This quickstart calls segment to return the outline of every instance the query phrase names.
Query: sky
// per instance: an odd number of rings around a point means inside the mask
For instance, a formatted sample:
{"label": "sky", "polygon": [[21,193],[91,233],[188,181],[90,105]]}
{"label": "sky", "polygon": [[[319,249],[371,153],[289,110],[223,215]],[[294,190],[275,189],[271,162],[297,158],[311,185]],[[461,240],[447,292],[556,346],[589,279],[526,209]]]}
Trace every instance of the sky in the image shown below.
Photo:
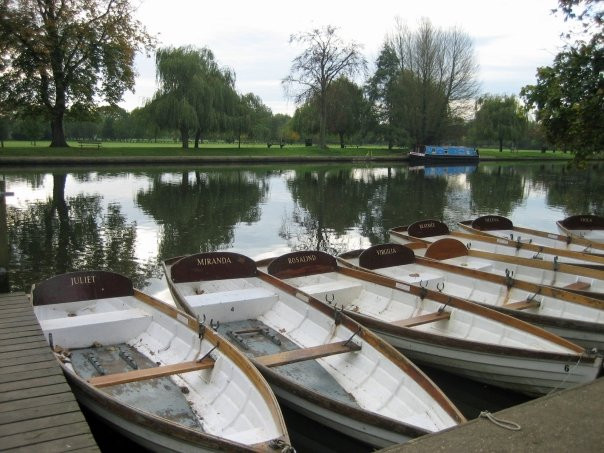
{"label": "sky", "polygon": [[[207,2],[202,0],[141,0],[135,15],[158,40],[158,47],[191,45],[210,48],[219,64],[231,68],[236,74],[236,88],[241,93],[255,93],[275,113],[293,114],[296,104],[285,95],[281,82],[289,73],[292,61],[302,50],[301,46],[288,43],[292,34],[327,25],[336,26],[342,39],[359,43],[368,62],[370,75],[386,35],[394,30],[396,17],[413,30],[422,18],[428,18],[433,25],[445,29],[459,26],[472,38],[479,69],[478,77],[482,93],[517,95],[523,86],[535,83],[536,67],[550,65],[564,44],[559,34],[568,28],[560,15],[552,15],[551,10],[557,8],[557,0],[314,0],[291,2],[271,0],[228,0]],[[153,57],[138,55],[135,64],[138,75],[134,93],[126,92],[121,106],[128,110],[144,105],[157,89]]]}

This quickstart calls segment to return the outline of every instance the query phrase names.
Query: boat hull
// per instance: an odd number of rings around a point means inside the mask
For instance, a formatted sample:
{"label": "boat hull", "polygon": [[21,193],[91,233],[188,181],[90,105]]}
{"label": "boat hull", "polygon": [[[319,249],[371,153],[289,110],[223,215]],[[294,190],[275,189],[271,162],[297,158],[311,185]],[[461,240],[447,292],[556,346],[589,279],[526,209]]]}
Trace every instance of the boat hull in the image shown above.
{"label": "boat hull", "polygon": [[[372,324],[371,329],[418,364],[424,365],[439,369],[483,383],[511,390],[535,397],[542,396],[551,392],[590,382],[600,375],[602,364],[602,358],[587,358],[585,363],[568,358],[558,357],[536,356],[508,353],[509,354],[491,353],[487,350],[470,350],[436,342],[423,340],[385,329]],[[354,318],[354,313],[348,313]]]}

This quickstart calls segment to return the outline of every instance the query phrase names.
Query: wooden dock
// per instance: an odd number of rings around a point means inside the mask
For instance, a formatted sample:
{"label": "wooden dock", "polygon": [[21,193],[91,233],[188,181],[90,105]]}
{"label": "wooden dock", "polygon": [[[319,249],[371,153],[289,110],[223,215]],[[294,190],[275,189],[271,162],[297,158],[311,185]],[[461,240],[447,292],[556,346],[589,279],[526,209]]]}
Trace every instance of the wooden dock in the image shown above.
{"label": "wooden dock", "polygon": [[82,451],[100,451],[92,435],[88,425],[44,337],[25,293],[0,294],[0,451],[30,451],[37,450],[43,452]]}

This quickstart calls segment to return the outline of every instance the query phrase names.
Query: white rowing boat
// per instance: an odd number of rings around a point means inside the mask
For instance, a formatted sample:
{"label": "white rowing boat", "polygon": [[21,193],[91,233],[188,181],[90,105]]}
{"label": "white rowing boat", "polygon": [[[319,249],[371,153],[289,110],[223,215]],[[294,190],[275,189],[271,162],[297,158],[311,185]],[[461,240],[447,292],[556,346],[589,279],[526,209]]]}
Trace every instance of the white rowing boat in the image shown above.
{"label": "white rowing boat", "polygon": [[472,234],[484,235],[509,239],[518,243],[528,243],[546,247],[567,250],[581,253],[600,254],[604,254],[604,242],[595,242],[583,237],[572,236],[568,234],[562,235],[539,230],[515,226],[512,221],[505,217],[494,215],[489,215],[476,218],[476,219],[459,222],[458,226],[462,229]]}
{"label": "white rowing boat", "polygon": [[66,273],[34,285],[32,296],[34,311],[43,331],[58,359],[78,401],[125,435],[146,448],[155,451],[281,451],[289,446],[289,438],[276,398],[261,375],[237,349],[210,329],[201,328],[195,319],[134,289],[130,280],[118,274],[100,271]]}
{"label": "white rowing boat", "polygon": [[564,234],[569,235],[575,238],[581,238],[589,241],[593,243],[599,243],[600,245],[604,245],[604,217],[592,215],[577,215],[568,217],[567,218],[557,222],[557,226]]}
{"label": "white rowing boat", "polygon": [[412,249],[400,244],[378,244],[364,250],[357,250],[344,253],[338,256],[339,262],[357,269],[370,271],[389,277],[406,284],[415,285],[455,297],[461,298],[490,307],[536,325],[589,349],[595,348],[604,352],[604,301],[563,291],[505,276],[457,266],[415,255]]}
{"label": "white rowing boat", "polygon": [[169,286],[177,303],[190,313],[200,317],[233,340],[261,371],[282,403],[303,414],[345,434],[377,447],[401,443],[424,434],[452,427],[463,421],[463,417],[441,391],[424,374],[392,347],[346,316],[310,297],[301,295],[274,277],[258,271],[255,262],[242,255],[226,252],[216,252],[171,259],[164,263]]}
{"label": "white rowing boat", "polygon": [[325,305],[342,307],[345,312],[380,335],[414,361],[492,385],[531,395],[540,395],[592,381],[600,374],[603,358],[589,353],[579,346],[551,333],[507,315],[467,301],[429,290],[401,283],[379,275],[339,266],[335,258],[322,252],[309,251],[286,254],[268,263],[267,271],[305,294],[324,301]]}
{"label": "white rowing boat", "polygon": [[438,240],[433,243],[417,242],[391,235],[400,244],[413,249],[416,256],[421,256],[467,269],[477,270],[511,279],[547,286],[599,299],[604,298],[604,270],[561,263],[556,260],[551,262],[481,251],[469,248],[457,239],[447,238]]}
{"label": "white rowing boat", "polygon": [[446,224],[433,218],[416,222],[408,226],[395,227],[389,230],[391,242],[401,243],[416,241],[427,243],[432,243],[438,240],[448,238],[456,239],[465,243],[468,248],[480,251],[555,263],[563,263],[600,269],[604,269],[604,256],[593,255],[510,240],[505,238],[484,236],[459,232],[451,232]]}

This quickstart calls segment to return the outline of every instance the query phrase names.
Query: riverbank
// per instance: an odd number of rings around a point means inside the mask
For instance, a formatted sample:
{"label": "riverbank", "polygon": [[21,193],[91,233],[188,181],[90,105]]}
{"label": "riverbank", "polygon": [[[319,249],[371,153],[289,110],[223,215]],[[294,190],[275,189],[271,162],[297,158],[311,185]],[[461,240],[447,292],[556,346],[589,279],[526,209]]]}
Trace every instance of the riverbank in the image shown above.
{"label": "riverbank", "polygon": [[[9,166],[54,165],[79,165],[102,164],[112,165],[139,164],[196,164],[251,163],[324,162],[405,162],[409,159],[406,151],[375,147],[341,148],[296,147],[272,148],[253,146],[238,148],[234,146],[219,146],[194,149],[136,144],[129,146],[118,146],[114,142],[95,148],[52,148],[36,146],[13,146],[0,149],[0,165]],[[553,161],[570,161],[574,156],[570,153],[556,153],[525,150],[517,151],[502,151],[486,149],[480,151],[480,161]]]}

